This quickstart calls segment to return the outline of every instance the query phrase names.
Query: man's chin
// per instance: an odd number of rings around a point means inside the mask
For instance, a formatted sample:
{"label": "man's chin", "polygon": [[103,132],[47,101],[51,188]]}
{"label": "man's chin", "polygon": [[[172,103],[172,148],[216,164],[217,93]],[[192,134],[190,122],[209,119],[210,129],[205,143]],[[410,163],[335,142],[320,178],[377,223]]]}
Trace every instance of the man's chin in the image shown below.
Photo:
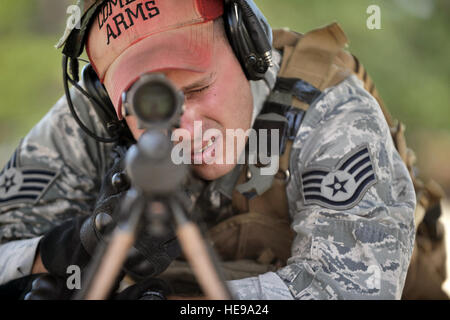
{"label": "man's chin", "polygon": [[193,165],[192,167],[195,174],[199,177],[205,180],[212,181],[210,180],[215,180],[224,176],[233,170],[233,168],[237,165],[235,164],[204,164],[200,165]]}

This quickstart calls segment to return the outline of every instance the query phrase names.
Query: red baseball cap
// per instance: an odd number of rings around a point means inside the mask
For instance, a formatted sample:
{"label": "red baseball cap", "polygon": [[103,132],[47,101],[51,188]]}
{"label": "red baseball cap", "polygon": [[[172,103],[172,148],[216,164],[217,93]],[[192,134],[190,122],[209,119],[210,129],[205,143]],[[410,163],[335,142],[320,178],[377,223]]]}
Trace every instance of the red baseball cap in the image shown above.
{"label": "red baseball cap", "polygon": [[109,0],[101,9],[90,30],[86,46],[86,50],[91,63],[101,81],[105,86],[120,119],[122,118],[121,105],[121,95],[144,73],[167,69],[180,69],[198,72],[204,72],[209,67],[213,51],[214,29],[212,21],[223,14],[223,0]]}

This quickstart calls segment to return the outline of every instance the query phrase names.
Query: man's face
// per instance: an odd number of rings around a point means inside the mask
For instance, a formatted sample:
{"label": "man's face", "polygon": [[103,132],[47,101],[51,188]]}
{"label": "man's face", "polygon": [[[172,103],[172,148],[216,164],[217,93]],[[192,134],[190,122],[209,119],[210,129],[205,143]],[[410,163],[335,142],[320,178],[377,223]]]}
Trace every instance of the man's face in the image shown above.
{"label": "man's face", "polygon": [[[192,162],[202,160],[202,164],[193,164],[193,170],[200,177],[207,180],[214,180],[228,173],[234,168],[238,157],[241,153],[243,144],[241,144],[240,150],[226,150],[226,129],[241,129],[245,131],[251,127],[253,108],[253,100],[250,85],[228,42],[224,39],[218,39],[214,45],[214,55],[210,67],[203,73],[193,72],[182,70],[161,70],[185,95],[185,109],[181,119],[180,128],[186,130],[190,133],[192,148],[191,152]],[[201,126],[203,133],[210,129],[220,130],[221,136],[209,141],[202,141],[199,151],[194,148],[194,121],[201,121]],[[134,136],[137,140],[144,131],[137,128],[136,119],[132,116],[128,116],[126,120]],[[205,164],[205,158],[217,156],[221,153],[216,151],[221,146],[223,157],[221,163]],[[225,158],[227,152],[234,152],[234,163],[228,163]]]}

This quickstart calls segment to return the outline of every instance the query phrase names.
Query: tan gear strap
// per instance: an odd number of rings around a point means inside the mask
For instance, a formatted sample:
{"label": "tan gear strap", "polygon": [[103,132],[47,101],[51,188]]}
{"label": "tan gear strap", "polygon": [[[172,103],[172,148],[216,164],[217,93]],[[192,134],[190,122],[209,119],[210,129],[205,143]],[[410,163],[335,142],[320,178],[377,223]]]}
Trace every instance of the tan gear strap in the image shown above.
{"label": "tan gear strap", "polygon": [[[320,90],[336,85],[346,79],[351,73],[342,66],[342,58],[338,59],[338,54],[346,47],[348,40],[344,33],[336,22],[324,28],[317,29],[303,35],[285,30],[274,30],[274,48],[283,51],[283,59],[281,68],[278,76],[286,78],[301,78]],[[274,215],[282,219],[289,220],[287,198],[285,189],[289,178],[289,163],[292,141],[288,141],[285,153],[280,158],[280,166],[272,187],[262,195],[250,200],[235,191],[233,198],[233,205],[241,213],[252,211],[257,212],[263,212],[270,215]],[[299,100],[293,94],[291,105],[295,107],[306,111],[309,105]],[[237,185],[245,183],[248,173],[248,168],[245,167]]]}
{"label": "tan gear strap", "polygon": [[228,261],[244,259],[260,260],[263,263],[271,263],[275,260],[280,261],[280,265],[285,263],[291,254],[290,250],[294,235],[294,233],[290,228],[290,222],[264,213],[256,212],[251,212],[234,216],[222,222],[208,230],[208,238],[212,243],[216,251],[224,261]]}
{"label": "tan gear strap", "polygon": [[[281,68],[278,76],[288,78],[299,78],[311,84],[322,91],[338,84],[354,73],[363,83],[365,88],[378,102],[388,124],[391,129],[391,134],[396,147],[402,159],[406,164],[414,184],[417,196],[417,206],[415,216],[416,228],[420,224],[428,209],[440,201],[443,193],[441,188],[434,182],[430,182],[426,185],[414,176],[413,169],[416,158],[413,152],[407,148],[406,141],[404,134],[405,129],[404,125],[394,120],[388,111],[375,86],[373,81],[362,64],[355,57],[345,50],[348,42],[347,38],[338,24],[334,23],[323,28],[314,30],[303,35],[285,29],[274,31],[274,48],[283,51],[283,59]],[[292,141],[289,141],[285,152],[280,158],[280,169],[274,180],[272,187],[262,195],[249,200],[234,189],[233,196],[233,208],[236,213],[258,212],[267,216],[285,221],[290,221],[286,191],[286,184],[289,179],[289,163],[292,146]],[[293,96],[292,105],[306,111],[310,105],[302,102]],[[239,179],[238,184],[246,182],[248,171],[245,165],[243,171]],[[290,231],[289,224],[285,224],[286,228],[285,233]]]}
{"label": "tan gear strap", "polygon": [[[198,284],[196,277],[189,263],[183,260],[174,260],[171,264],[162,274],[158,275],[159,278],[167,282],[175,295],[189,297],[202,295],[202,291]],[[269,263],[264,264],[248,259],[242,259],[244,260],[226,261],[220,261],[221,271],[225,280],[234,280],[257,276],[271,271],[274,272],[280,267]]]}

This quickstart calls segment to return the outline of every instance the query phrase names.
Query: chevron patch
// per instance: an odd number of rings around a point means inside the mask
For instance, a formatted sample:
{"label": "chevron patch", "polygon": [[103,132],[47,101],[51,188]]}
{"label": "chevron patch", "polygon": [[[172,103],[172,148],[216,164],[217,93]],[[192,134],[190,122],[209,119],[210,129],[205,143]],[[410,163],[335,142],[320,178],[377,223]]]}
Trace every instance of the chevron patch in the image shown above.
{"label": "chevron patch", "polygon": [[19,167],[18,150],[16,150],[11,158],[0,173],[0,208],[15,203],[36,203],[46,191],[56,178],[57,176],[57,172],[53,170],[31,167]]}
{"label": "chevron patch", "polygon": [[339,210],[344,210],[354,207],[362,198],[368,189],[377,182],[376,177],[370,153],[368,147],[365,146],[353,151],[342,159],[335,168],[331,170],[322,168],[308,168],[302,175],[302,185],[305,204],[316,204],[328,208]]}

